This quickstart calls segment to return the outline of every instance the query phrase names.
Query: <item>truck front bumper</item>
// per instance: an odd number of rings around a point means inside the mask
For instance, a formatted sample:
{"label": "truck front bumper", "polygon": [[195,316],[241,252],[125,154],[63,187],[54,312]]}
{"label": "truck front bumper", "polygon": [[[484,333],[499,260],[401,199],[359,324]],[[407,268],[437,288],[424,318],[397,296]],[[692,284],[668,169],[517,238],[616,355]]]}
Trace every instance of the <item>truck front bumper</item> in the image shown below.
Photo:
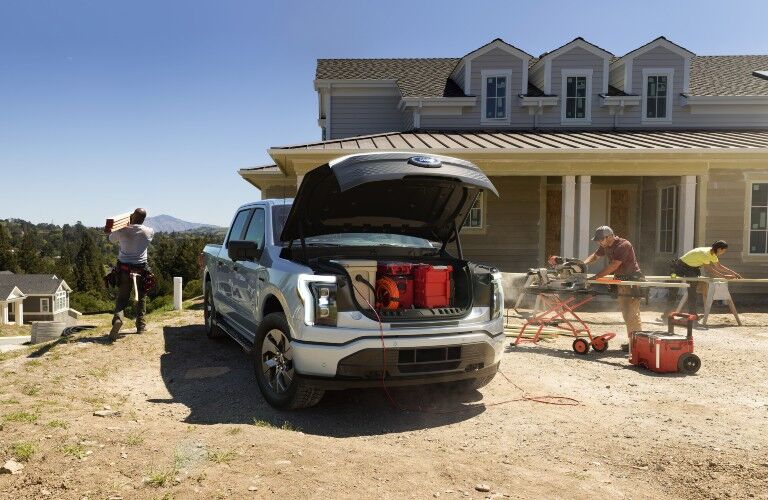
{"label": "truck front bumper", "polygon": [[484,329],[449,333],[413,332],[400,336],[391,331],[386,332],[384,338],[370,334],[342,344],[335,344],[292,340],[291,344],[295,371],[303,379],[312,380],[312,385],[339,388],[376,386],[381,384],[383,374],[387,385],[411,385],[444,382],[481,377],[496,372],[503,352],[504,339],[503,328],[498,328],[498,333],[492,333]]}

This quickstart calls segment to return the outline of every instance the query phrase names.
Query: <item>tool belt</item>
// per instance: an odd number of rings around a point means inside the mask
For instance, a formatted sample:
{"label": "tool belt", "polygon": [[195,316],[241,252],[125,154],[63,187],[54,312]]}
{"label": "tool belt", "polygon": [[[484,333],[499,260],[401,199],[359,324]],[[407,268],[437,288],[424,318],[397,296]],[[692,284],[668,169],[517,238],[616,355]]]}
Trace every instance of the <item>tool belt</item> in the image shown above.
{"label": "tool belt", "polygon": [[156,277],[146,264],[133,264],[123,263],[118,261],[116,265],[111,267],[109,272],[103,278],[106,287],[117,287],[120,282],[120,276],[123,272],[128,274],[135,273],[140,277],[144,293],[147,293],[156,287]]}
{"label": "tool belt", "polygon": [[[618,274],[614,276],[616,280],[627,281],[634,281],[645,282],[646,280],[642,272],[637,271],[629,274]],[[623,295],[636,298],[646,298],[646,302],[648,299],[648,289],[643,290],[633,285],[630,289],[631,294]],[[618,297],[618,286],[615,286],[615,290],[611,290]]]}
{"label": "tool belt", "polygon": [[680,259],[675,259],[670,262],[670,275],[675,274],[679,277],[701,277],[701,272],[700,268],[694,267],[688,265]]}

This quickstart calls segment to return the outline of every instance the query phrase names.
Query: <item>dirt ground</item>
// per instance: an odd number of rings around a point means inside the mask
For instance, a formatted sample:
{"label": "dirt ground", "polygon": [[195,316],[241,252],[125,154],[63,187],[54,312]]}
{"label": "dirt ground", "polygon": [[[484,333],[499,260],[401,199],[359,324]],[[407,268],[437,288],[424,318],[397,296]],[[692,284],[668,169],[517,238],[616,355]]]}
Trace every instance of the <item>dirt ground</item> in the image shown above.
{"label": "dirt ground", "polygon": [[[235,343],[209,341],[204,334],[199,303],[190,311],[152,315],[148,334],[129,333],[112,345],[105,343],[106,316],[86,318],[100,327],[55,343],[4,354],[0,359],[0,465],[15,456],[25,467],[19,474],[0,474],[0,495],[4,498],[269,498],[502,498],[768,498],[768,314],[745,313],[745,327],[735,327],[725,314],[712,315],[709,328],[695,331],[696,349],[704,364],[696,376],[662,376],[628,366],[615,341],[606,353],[574,356],[568,339],[507,349],[501,367],[504,374],[478,392],[462,396],[441,388],[391,391],[399,404],[424,411],[404,411],[393,408],[380,389],[328,393],[318,407],[296,412],[277,412],[263,401],[254,382],[247,355]],[[578,406],[559,406],[526,401],[511,381],[530,394],[564,395],[579,400]],[[598,332],[622,330],[618,313],[586,313]],[[661,328],[649,311],[642,315],[648,330]],[[93,415],[98,409],[116,413],[105,417]]]}

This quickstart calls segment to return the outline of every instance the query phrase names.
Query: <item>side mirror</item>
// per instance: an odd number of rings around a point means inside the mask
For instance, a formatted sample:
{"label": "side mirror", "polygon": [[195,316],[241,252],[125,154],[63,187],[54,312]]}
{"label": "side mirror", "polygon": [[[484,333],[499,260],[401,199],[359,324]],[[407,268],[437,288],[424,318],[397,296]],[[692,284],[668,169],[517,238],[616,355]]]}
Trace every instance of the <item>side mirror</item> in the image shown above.
{"label": "side mirror", "polygon": [[244,261],[249,260],[253,261],[261,257],[262,251],[256,242],[240,240],[230,240],[228,244],[228,256],[233,261]]}

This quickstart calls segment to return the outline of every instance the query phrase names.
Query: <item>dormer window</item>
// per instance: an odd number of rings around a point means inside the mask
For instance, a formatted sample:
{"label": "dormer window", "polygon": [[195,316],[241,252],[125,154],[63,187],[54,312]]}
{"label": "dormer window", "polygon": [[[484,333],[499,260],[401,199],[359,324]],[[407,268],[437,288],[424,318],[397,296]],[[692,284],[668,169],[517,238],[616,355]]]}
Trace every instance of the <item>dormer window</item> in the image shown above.
{"label": "dormer window", "polygon": [[651,122],[662,121],[671,121],[672,103],[672,99],[673,69],[643,69],[643,108],[642,113],[643,121]]}
{"label": "dormer window", "polygon": [[561,122],[564,124],[589,124],[591,120],[592,74],[591,70],[562,70],[562,99]]}
{"label": "dormer window", "polygon": [[482,94],[482,123],[489,124],[509,124],[510,120],[510,89],[511,71],[503,71],[483,70],[481,73],[483,83]]}

